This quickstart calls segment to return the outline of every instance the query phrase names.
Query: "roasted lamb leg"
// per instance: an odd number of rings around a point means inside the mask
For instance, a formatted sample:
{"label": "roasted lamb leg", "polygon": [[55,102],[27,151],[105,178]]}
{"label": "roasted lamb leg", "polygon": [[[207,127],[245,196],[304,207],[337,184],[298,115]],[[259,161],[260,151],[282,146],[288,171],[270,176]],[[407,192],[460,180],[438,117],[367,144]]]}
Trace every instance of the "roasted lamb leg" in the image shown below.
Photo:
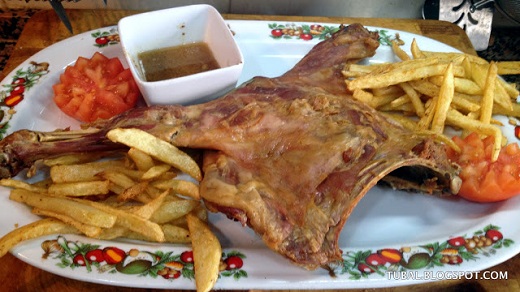
{"label": "roasted lamb leg", "polygon": [[224,213],[229,217],[251,227],[265,242],[267,246],[301,266],[310,270],[342,260],[337,237],[355,206],[371,187],[381,180],[396,188],[431,193],[457,193],[460,182],[456,169],[446,157],[443,146],[431,137],[413,133],[348,95],[341,72],[345,62],[354,62],[373,55],[378,46],[378,34],[367,30],[358,23],[342,28],[329,39],[318,44],[290,71],[277,78],[257,77],[223,97],[204,104],[189,106],[166,106],[134,109],[110,120],[93,123],[85,131],[59,131],[48,133],[21,131],[12,134],[0,142],[2,153],[2,177],[11,176],[42,158],[65,153],[89,151],[106,151],[122,147],[105,139],[105,132],[118,127],[134,127],[142,129],[177,146],[200,150],[203,154],[202,164],[204,177],[200,184],[201,194],[210,210]]}

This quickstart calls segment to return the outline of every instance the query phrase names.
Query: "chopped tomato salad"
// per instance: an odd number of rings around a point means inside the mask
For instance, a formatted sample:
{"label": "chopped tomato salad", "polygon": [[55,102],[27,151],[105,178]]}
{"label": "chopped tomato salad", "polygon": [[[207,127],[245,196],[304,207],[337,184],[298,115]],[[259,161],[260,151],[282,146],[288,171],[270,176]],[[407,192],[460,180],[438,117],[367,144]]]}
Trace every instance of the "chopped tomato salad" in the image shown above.
{"label": "chopped tomato salad", "polygon": [[129,69],[125,69],[118,58],[109,58],[98,52],[97,52],[90,58],[79,57],[74,65],[68,66],[60,77],[60,82],[53,86],[55,103],[66,114],[83,122],[92,122],[98,119],[105,119],[110,118],[127,110],[135,106],[139,98],[140,93],[136,83]]}
{"label": "chopped tomato salad", "polygon": [[460,154],[448,147],[447,153],[449,158],[460,165],[462,169],[459,176],[462,180],[462,185],[458,195],[468,200],[478,202],[495,202],[504,200],[520,194],[520,148],[517,143],[511,143],[503,147],[496,161],[491,161],[491,155],[493,147],[493,137],[489,137],[482,139],[476,133],[472,133],[463,139],[457,136],[453,138],[454,142],[461,148]]}

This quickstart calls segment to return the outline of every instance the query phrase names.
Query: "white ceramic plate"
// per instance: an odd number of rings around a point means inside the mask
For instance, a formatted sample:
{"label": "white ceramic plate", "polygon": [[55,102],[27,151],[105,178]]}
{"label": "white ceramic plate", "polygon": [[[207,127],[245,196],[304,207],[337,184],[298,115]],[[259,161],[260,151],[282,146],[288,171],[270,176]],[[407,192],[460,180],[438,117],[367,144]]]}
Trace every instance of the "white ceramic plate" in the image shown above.
{"label": "white ceramic plate", "polygon": [[[340,245],[344,251],[344,265],[337,270],[337,277],[331,278],[326,270],[308,271],[302,270],[266,248],[258,237],[250,230],[217,214],[210,217],[224,248],[224,258],[239,264],[237,268],[223,272],[216,285],[217,289],[317,289],[381,287],[405,285],[456,277],[506,277],[507,271],[491,274],[475,273],[509,259],[519,252],[520,229],[517,223],[520,219],[520,197],[496,204],[478,204],[456,199],[445,199],[418,194],[413,194],[375,187],[361,201],[346,224],[340,238]],[[189,246],[156,244],[124,241],[98,241],[79,236],[64,235],[47,237],[22,243],[11,251],[15,256],[38,268],[67,277],[91,282],[135,287],[182,289],[194,289],[192,266],[182,261],[181,253],[191,250]],[[16,114],[4,116],[3,122],[8,124],[7,133],[20,129],[45,130],[68,127],[77,128],[78,123],[60,112],[52,101],[52,85],[57,82],[60,73],[79,56],[89,57],[97,50],[110,57],[118,56],[125,63],[117,38],[117,27],[108,27],[75,36],[44,49],[22,64],[4,80],[2,96],[8,96],[14,89],[8,84],[20,77],[33,80],[23,94],[24,99],[14,107]],[[256,21],[228,21],[244,54],[245,64],[240,83],[258,75],[273,77],[281,74],[289,69],[320,40],[320,35],[314,35],[311,41],[288,35],[274,38],[270,31],[275,28],[308,30],[313,23],[279,23]],[[37,219],[25,206],[8,200],[8,189],[2,188],[0,196],[0,237],[18,226],[32,222]],[[86,266],[74,267],[74,254],[78,251],[97,250],[109,248],[117,258],[118,251],[126,259],[124,264],[110,265],[106,260]],[[457,51],[451,47],[424,37],[399,31],[400,38],[405,42],[405,50],[415,37],[420,47],[432,51]],[[166,279],[158,275],[166,262],[179,261],[184,267],[182,274],[176,279]],[[474,237],[486,243],[486,235],[496,238],[493,243],[471,250],[461,246],[451,246],[448,242],[470,243],[475,241]],[[395,61],[389,46],[382,45],[370,62],[382,62]],[[41,245],[46,239],[69,247],[65,250],[55,251],[43,259],[44,252]],[[369,28],[379,30],[381,35],[393,38],[396,31],[379,28]],[[371,270],[361,265],[366,262],[376,265],[371,273],[360,272]],[[510,141],[514,141],[513,130],[509,125],[506,132]],[[339,25],[320,24],[326,31]],[[48,63],[48,68],[37,73],[42,63]],[[139,252],[137,257],[127,255]]]}

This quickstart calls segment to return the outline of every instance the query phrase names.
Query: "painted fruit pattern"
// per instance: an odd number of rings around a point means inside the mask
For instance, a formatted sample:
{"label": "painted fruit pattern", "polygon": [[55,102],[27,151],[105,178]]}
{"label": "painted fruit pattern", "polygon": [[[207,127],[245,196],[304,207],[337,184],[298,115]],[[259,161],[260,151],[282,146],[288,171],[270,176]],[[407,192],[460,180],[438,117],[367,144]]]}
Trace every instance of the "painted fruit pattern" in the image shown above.
{"label": "painted fruit pattern", "polygon": [[374,251],[370,250],[358,251],[349,251],[344,254],[343,268],[341,273],[349,275],[350,279],[360,279],[375,275],[383,277],[387,271],[394,272],[409,270],[432,269],[436,267],[440,267],[452,265],[462,265],[470,261],[477,261],[482,259],[482,256],[487,257],[491,257],[500,249],[509,247],[514,244],[513,240],[504,238],[499,227],[491,224],[480,230],[476,231],[471,235],[464,235],[450,238],[442,242],[436,242],[420,246],[395,248],[385,248]]}
{"label": "painted fruit pattern", "polygon": [[[181,278],[193,279],[194,275],[193,254],[192,250],[186,250],[179,253],[159,251],[148,251],[135,248],[124,250],[116,245],[102,247],[100,245],[67,240],[65,236],[59,236],[55,239],[45,241],[40,244],[44,252],[43,258],[57,261],[57,266],[70,269],[83,268],[88,272],[95,271],[99,273],[120,273],[130,275],[148,276],[155,278],[170,280]],[[238,251],[229,251],[222,254],[219,277],[228,277],[236,279],[246,278],[248,275],[243,267],[246,256]]]}
{"label": "painted fruit pattern", "polygon": [[25,99],[25,94],[39,82],[40,78],[49,73],[48,67],[50,63],[44,62],[39,63],[31,61],[28,66],[17,69],[12,76],[10,82],[3,85],[4,90],[0,91],[0,139],[3,139],[9,126],[9,122],[16,111],[15,108],[19,103]]}
{"label": "painted fruit pattern", "polygon": [[[339,25],[310,24],[303,24],[287,23],[283,24],[277,23],[269,23],[268,27],[270,31],[270,37],[274,39],[298,39],[306,41],[315,39],[319,40],[323,40],[330,37],[331,35],[339,30]],[[391,35],[387,30],[377,30],[379,34],[379,41],[381,45],[391,46],[392,41],[397,41],[399,45],[405,44],[399,38],[398,34]]]}
{"label": "painted fruit pattern", "polygon": [[[384,248],[374,251],[370,250],[346,251],[343,255],[343,265],[336,272],[338,276],[346,276],[351,280],[357,280],[370,277],[385,277],[386,272],[395,271],[429,269],[453,265],[463,265],[468,262],[482,260],[482,256],[491,257],[500,249],[509,247],[514,244],[513,240],[505,238],[501,232],[500,227],[490,224],[481,230],[477,230],[471,235],[464,235],[453,237],[441,242],[436,242],[419,246],[409,246],[398,248]],[[90,272],[94,270],[100,273],[119,273],[171,280],[181,278],[194,279],[193,258],[193,252],[188,249],[180,253],[157,251],[147,251],[136,248],[124,250],[116,245],[103,247],[99,245],[67,240],[65,236],[59,236],[55,239],[42,242],[41,246],[44,252],[43,258],[57,260],[57,265],[62,268],[83,268]],[[220,277],[229,277],[238,280],[249,277],[245,267],[246,255],[239,251],[234,250],[223,253],[220,265]]]}
{"label": "painted fruit pattern", "polygon": [[111,45],[114,45],[119,44],[120,40],[118,32],[116,27],[112,27],[114,28],[111,28],[107,31],[97,31],[92,33],[91,35],[94,39],[94,46],[101,48]]}

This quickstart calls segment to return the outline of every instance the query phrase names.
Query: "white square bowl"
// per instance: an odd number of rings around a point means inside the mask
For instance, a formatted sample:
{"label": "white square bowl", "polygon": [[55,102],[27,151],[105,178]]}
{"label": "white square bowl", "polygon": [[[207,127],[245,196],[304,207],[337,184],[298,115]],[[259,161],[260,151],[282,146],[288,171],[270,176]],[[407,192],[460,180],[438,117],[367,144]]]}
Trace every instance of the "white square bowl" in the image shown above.
{"label": "white square bowl", "polygon": [[[147,104],[152,105],[180,104],[185,105],[201,103],[217,98],[235,87],[243,68],[244,62],[242,54],[229,28],[220,14],[215,8],[209,5],[201,4],[173,8],[142,13],[126,17],[119,21],[118,28],[122,47],[132,73]],[[220,67],[216,69],[182,77],[150,82],[145,79],[144,73],[139,63],[138,56],[142,52],[192,43],[204,42],[208,45]]]}

